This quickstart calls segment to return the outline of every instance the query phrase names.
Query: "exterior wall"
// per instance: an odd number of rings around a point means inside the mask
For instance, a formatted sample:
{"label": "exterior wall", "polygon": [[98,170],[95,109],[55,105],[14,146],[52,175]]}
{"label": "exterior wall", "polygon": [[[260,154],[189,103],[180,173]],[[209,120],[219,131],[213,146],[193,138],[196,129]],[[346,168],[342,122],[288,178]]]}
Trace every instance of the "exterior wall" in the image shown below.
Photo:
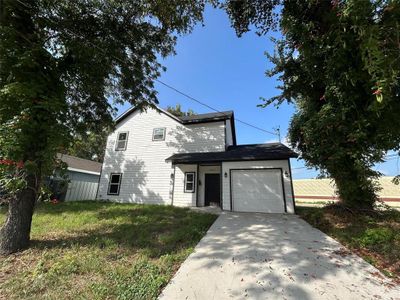
{"label": "exterior wall", "polygon": [[[336,192],[335,182],[331,179],[299,179],[297,180],[293,180],[294,192],[296,201],[300,203],[320,203],[338,201],[339,199]],[[391,206],[398,207],[400,206],[400,186],[396,185],[392,182],[393,177],[383,177],[379,178],[379,183],[383,189],[378,192],[379,198],[387,204]]]}
{"label": "exterior wall", "polygon": [[233,136],[231,124],[231,122],[228,118],[228,120],[226,120],[226,146],[234,145],[233,144]]}
{"label": "exterior wall", "polygon": [[219,174],[221,171],[221,167],[220,165],[214,166],[201,166],[200,164],[199,169],[199,183],[198,190],[199,196],[198,200],[199,202],[199,206],[204,206],[205,202],[205,175],[206,173],[211,174]]}
{"label": "exterior wall", "polygon": [[174,193],[172,204],[176,206],[196,206],[196,195],[198,191],[196,184],[194,193],[188,192],[190,193],[184,191],[184,184],[185,172],[195,172],[195,182],[198,180],[197,165],[179,164],[175,166],[175,174],[174,179],[175,177],[174,185],[173,189]]}
{"label": "exterior wall", "polygon": [[[181,152],[198,152],[225,151],[225,134],[223,121],[184,126],[174,119],[154,109],[149,109],[144,112],[136,111],[117,125],[116,131],[108,137],[104,162],[99,186],[98,199],[109,199],[113,201],[156,204],[170,204],[172,200],[172,182],[171,175],[174,171],[171,163],[164,160],[172,155]],[[119,195],[107,195],[110,173],[123,173]],[[118,132],[129,131],[126,151],[115,151],[115,144]],[[166,127],[165,141],[152,141],[153,128]]]}
{"label": "exterior wall", "polygon": [[90,174],[72,171],[66,171],[70,181],[68,184],[68,187],[65,198],[65,201],[92,200],[96,199],[97,188],[98,188],[99,175]]}
{"label": "exterior wall", "polygon": [[[230,195],[230,169],[263,168],[282,168],[284,184],[284,190],[286,201],[286,205],[287,213],[294,213],[294,205],[292,189],[291,184],[291,178],[284,175],[286,171],[290,175],[288,160],[267,160],[265,161],[248,161],[226,162],[222,162],[222,185],[223,193],[222,206],[223,210],[231,210]],[[226,172],[228,177],[223,176]]]}

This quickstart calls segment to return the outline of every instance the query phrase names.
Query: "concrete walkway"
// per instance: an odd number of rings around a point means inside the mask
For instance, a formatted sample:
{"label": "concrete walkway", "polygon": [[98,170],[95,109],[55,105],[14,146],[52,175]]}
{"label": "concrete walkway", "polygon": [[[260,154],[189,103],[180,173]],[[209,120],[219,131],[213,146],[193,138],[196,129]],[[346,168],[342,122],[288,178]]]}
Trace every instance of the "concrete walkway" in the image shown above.
{"label": "concrete walkway", "polygon": [[296,216],[290,215],[278,215],[235,213],[222,213],[206,235],[197,246],[195,250],[182,265],[175,276],[161,294],[160,299],[176,300],[181,299],[219,300],[228,299],[376,299],[400,299],[400,288],[386,279],[373,267],[357,256],[350,253],[337,242]]}

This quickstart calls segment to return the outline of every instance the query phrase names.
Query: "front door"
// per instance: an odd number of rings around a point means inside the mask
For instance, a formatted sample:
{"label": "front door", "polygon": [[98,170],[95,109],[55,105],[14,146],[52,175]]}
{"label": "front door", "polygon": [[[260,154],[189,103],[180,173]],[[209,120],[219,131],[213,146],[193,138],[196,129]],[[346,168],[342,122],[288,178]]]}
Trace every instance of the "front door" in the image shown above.
{"label": "front door", "polygon": [[211,202],[214,205],[220,206],[220,174],[205,174],[205,206],[210,206]]}

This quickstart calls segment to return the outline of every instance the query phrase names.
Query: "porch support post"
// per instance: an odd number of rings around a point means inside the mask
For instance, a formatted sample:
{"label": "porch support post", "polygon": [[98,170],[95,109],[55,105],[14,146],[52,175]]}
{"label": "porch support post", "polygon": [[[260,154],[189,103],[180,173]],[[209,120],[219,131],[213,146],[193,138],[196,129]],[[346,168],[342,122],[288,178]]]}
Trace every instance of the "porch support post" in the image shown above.
{"label": "porch support post", "polygon": [[196,194],[196,207],[199,207],[199,180],[200,180],[199,175],[199,163],[197,163],[197,167],[196,178],[195,176],[196,180],[196,190],[195,188]]}

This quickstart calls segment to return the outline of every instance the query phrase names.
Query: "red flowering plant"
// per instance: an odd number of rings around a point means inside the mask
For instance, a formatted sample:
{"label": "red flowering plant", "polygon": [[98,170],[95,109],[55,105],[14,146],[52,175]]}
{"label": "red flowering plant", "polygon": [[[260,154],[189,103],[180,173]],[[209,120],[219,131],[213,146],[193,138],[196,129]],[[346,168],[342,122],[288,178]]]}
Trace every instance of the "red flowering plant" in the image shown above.
{"label": "red flowering plant", "polygon": [[25,174],[26,170],[25,167],[25,163],[21,161],[15,161],[10,159],[4,158],[0,158],[0,184],[1,188],[8,196],[12,196],[19,190],[26,187]]}

